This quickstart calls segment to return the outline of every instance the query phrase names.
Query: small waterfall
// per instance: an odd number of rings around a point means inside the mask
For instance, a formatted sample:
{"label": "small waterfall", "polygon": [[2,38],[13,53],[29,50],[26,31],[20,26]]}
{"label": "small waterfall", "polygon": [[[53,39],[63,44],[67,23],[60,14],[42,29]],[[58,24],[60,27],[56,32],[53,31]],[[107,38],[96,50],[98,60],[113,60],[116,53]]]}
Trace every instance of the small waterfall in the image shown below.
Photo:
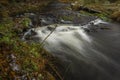
{"label": "small waterfall", "polygon": [[27,35],[31,35],[31,30],[33,29],[30,29],[26,32],[25,32],[22,38],[23,42],[25,40],[27,39],[25,39]]}
{"label": "small waterfall", "polygon": [[[116,55],[113,54],[114,51],[118,56],[119,54],[119,49],[120,48],[116,49],[116,46],[110,46],[108,45],[113,45],[113,42],[110,41],[111,37],[105,35],[107,34],[103,32],[99,33],[90,33],[93,35],[91,35],[85,31],[85,29],[91,27],[89,26],[98,27],[99,24],[110,24],[99,19],[95,19],[97,20],[92,21],[87,24],[83,26],[80,25],[78,26],[63,24],[65,25],[59,24],[58,23],[56,28],[54,25],[50,25],[36,28],[32,29],[33,30],[38,34],[34,36],[37,37],[38,37],[40,42],[44,41],[45,38],[50,34],[52,30],[54,30],[52,34],[45,40],[44,45],[45,49],[52,53],[56,56],[60,58],[64,63],[63,64],[66,69],[68,69],[69,70],[65,71],[64,76],[65,80],[119,80],[120,78],[119,76],[120,72],[120,65],[119,61],[116,61]],[[28,32],[26,34],[30,32],[28,30]],[[25,34],[24,37],[26,36]]]}

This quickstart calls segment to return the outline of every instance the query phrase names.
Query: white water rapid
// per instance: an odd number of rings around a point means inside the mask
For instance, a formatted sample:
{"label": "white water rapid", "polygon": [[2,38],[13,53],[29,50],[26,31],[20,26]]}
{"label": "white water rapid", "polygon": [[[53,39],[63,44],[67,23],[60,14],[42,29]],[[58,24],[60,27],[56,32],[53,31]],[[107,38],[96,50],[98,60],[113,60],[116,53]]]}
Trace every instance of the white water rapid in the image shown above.
{"label": "white water rapid", "polygon": [[[118,56],[120,53],[119,51],[120,49],[116,44],[120,44],[118,40],[120,40],[118,37],[119,35],[120,37],[120,33],[118,30],[120,29],[116,29],[114,28],[113,30],[109,31],[91,32],[89,33],[84,30],[85,28],[89,28],[90,26],[99,27],[98,25],[103,24],[110,24],[99,19],[95,19],[97,20],[92,21],[87,24],[83,26],[65,25],[59,24],[58,23],[56,29],[54,25],[45,26],[32,29],[38,34],[33,37],[38,37],[40,42],[44,41],[45,38],[50,34],[52,30],[54,30],[50,36],[45,40],[44,45],[45,49],[52,53],[53,53],[53,55],[58,57],[59,58],[64,62],[63,64],[66,69],[67,69],[64,74],[64,80],[120,80],[120,76],[119,78],[120,72],[120,60]],[[113,34],[117,34],[117,36],[115,35]],[[114,43],[114,39],[116,40]]]}

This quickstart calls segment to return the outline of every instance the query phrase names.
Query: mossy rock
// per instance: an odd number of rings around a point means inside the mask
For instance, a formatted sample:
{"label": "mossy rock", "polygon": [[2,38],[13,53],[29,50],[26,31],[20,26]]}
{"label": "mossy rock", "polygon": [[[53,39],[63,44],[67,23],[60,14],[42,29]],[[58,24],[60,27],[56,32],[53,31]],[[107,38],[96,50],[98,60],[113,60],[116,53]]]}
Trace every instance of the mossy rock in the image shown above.
{"label": "mossy rock", "polygon": [[68,21],[72,21],[74,18],[74,16],[70,15],[68,16],[61,16],[60,19],[63,20]]}

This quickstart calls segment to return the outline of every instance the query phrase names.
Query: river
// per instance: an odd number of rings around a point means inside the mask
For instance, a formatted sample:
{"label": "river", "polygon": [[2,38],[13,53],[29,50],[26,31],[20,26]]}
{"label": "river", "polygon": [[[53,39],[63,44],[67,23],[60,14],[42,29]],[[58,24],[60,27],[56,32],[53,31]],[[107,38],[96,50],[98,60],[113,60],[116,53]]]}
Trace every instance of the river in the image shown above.
{"label": "river", "polygon": [[[44,48],[49,52],[53,54],[54,56],[59,58],[62,62],[62,64],[65,69],[66,70],[62,73],[64,77],[62,78],[65,80],[120,80],[120,24],[106,22],[98,18],[93,17],[92,20],[90,16],[88,18],[84,18],[86,17],[85,15],[82,19],[84,19],[85,23],[83,25],[83,20],[82,23],[80,18],[80,23],[78,20],[77,24],[77,26],[75,21],[71,22],[64,22],[64,24],[62,19],[62,23],[57,23],[55,24],[51,23],[44,26],[31,29],[33,31],[37,33],[37,34],[32,37],[33,38],[37,39],[37,42],[41,43],[45,39],[46,39],[44,43]],[[46,18],[45,18],[43,22],[45,22]],[[53,21],[53,19],[49,18],[49,19]],[[28,32],[27,32],[24,37],[26,36]],[[47,23],[50,22],[49,20]],[[49,34],[49,38],[48,36]]]}

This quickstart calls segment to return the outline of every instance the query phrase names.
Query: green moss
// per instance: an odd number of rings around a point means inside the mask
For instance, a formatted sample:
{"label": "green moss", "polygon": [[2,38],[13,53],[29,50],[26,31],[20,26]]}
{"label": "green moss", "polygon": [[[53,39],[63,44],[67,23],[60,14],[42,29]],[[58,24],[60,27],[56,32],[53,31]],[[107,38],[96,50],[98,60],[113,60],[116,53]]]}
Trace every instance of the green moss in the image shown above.
{"label": "green moss", "polygon": [[24,18],[23,22],[22,20],[22,25],[26,27],[29,27],[29,25],[31,21],[29,18]]}
{"label": "green moss", "polygon": [[38,71],[39,69],[37,63],[36,63],[31,60],[28,60],[27,58],[27,60],[23,62],[23,67],[22,65],[23,70],[29,72]]}
{"label": "green moss", "polygon": [[95,16],[97,16],[103,20],[105,21],[109,21],[110,23],[111,20],[106,13],[102,13],[98,14],[95,14]]}
{"label": "green moss", "polygon": [[72,21],[74,18],[74,16],[70,15],[72,16],[62,16],[59,18],[67,21]]}
{"label": "green moss", "polygon": [[[3,80],[5,80],[9,78],[9,80],[12,80],[16,77],[14,76],[19,76],[20,74],[24,75],[22,74],[29,74],[28,76],[30,79],[36,75],[37,72],[37,75],[41,74],[43,77],[40,79],[42,80],[47,79],[45,80],[50,80],[50,78],[49,77],[45,77],[44,79],[42,78],[47,75],[48,70],[45,69],[47,63],[49,63],[48,59],[50,58],[46,57],[46,59],[43,55],[44,53],[47,57],[48,53],[43,50],[45,49],[40,48],[40,44],[33,43],[29,43],[21,41],[18,35],[20,34],[15,32],[17,31],[22,30],[27,27],[28,27],[28,25],[30,21],[28,18],[23,19],[23,18],[18,21],[24,21],[20,23],[19,24],[12,20],[13,19],[5,18],[0,24],[0,33],[4,35],[1,37],[0,38],[0,67],[1,71],[0,72],[0,76],[5,76],[4,77]],[[20,66],[21,71],[20,72],[12,71],[12,70],[9,64],[9,60],[6,58],[11,54],[13,54],[16,58],[16,64]],[[18,25],[17,29],[16,27],[15,29],[15,25]],[[37,77],[39,78],[39,76],[36,76]],[[0,78],[1,80],[1,77]]]}
{"label": "green moss", "polygon": [[81,14],[86,15],[92,16],[96,16],[101,19],[105,21],[109,21],[110,23],[111,19],[109,17],[109,15],[105,13],[97,13],[93,14],[88,12],[82,11],[80,11]]}

